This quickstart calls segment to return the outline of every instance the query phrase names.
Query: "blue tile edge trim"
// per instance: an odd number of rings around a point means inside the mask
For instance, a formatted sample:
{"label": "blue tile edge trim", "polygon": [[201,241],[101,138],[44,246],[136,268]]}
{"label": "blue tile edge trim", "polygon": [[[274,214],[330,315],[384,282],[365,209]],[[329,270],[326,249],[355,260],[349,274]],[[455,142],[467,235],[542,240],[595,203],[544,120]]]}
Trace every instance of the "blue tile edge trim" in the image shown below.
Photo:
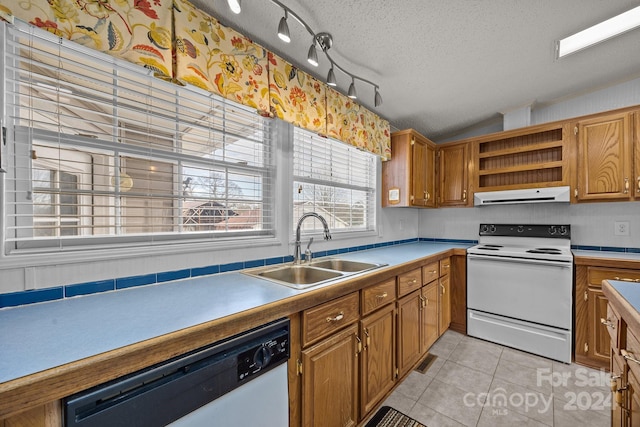
{"label": "blue tile edge trim", "polygon": [[[200,267],[195,268],[161,272],[144,275],[126,277],[72,284],[58,287],[16,292],[4,294],[0,294],[0,309],[3,308],[61,299],[152,284],[181,279],[190,278],[263,266],[292,262],[294,257],[290,256],[276,257]],[[431,238],[412,238],[407,239],[315,252],[313,256],[318,257],[335,255],[389,246],[418,242],[473,244],[477,244],[477,240],[446,239]]]}
{"label": "blue tile edge trim", "polygon": [[608,252],[631,253],[640,253],[640,248],[630,248],[620,247],[602,246],[580,245],[571,245],[571,249],[576,250],[597,251]]}

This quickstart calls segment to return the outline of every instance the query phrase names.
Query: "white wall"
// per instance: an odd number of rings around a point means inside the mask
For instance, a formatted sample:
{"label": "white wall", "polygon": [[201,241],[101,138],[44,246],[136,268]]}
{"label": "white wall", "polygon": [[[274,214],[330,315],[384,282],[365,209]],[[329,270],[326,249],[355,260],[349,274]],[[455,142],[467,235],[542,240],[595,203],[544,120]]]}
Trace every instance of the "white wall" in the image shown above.
{"label": "white wall", "polygon": [[[631,247],[640,247],[640,202],[613,202],[609,203],[589,203],[572,205],[552,203],[477,207],[473,208],[447,208],[421,211],[419,237],[478,240],[479,223],[534,224],[570,224],[572,228],[572,244],[577,245]],[[629,221],[630,236],[614,236],[614,221]]]}

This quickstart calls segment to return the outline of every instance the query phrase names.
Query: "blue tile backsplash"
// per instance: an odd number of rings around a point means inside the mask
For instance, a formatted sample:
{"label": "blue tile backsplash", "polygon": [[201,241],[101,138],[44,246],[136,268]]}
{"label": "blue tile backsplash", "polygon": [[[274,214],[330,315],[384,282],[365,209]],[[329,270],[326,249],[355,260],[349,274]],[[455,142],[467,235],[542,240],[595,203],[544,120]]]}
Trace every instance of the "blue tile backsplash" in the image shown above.
{"label": "blue tile backsplash", "polygon": [[[276,257],[201,267],[136,276],[125,277],[98,281],[74,284],[59,287],[0,294],[0,308],[43,302],[84,295],[164,282],[168,281],[214,274],[282,263],[293,262],[293,256]],[[319,257],[328,256],[420,241],[438,243],[478,244],[476,240],[427,238],[414,238],[395,241],[314,252],[312,257]],[[617,247],[572,245],[572,249],[579,250],[602,251],[629,253],[640,253],[640,248],[625,248]]]}

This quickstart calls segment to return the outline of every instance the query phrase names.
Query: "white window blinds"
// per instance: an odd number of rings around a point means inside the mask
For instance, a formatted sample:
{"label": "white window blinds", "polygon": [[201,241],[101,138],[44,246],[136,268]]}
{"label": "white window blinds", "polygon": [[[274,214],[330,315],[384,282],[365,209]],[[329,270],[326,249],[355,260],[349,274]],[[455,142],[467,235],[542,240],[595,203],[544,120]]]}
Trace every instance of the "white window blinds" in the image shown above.
{"label": "white window blinds", "polygon": [[9,158],[5,180],[5,242],[7,250],[49,247],[84,247],[88,244],[151,242],[264,235],[273,235],[273,191],[274,169],[270,120],[261,117],[254,111],[193,87],[183,87],[154,78],[151,71],[85,48],[28,25],[3,25],[4,95],[8,145],[5,155]]}
{"label": "white window blinds", "polygon": [[[294,133],[293,210],[294,228],[297,221],[305,212],[316,212],[323,216],[329,224],[332,233],[375,230],[375,196],[377,157],[346,144],[331,139],[323,138],[302,129],[295,128]],[[322,231],[322,226],[318,220],[303,222],[303,231],[310,232]]]}

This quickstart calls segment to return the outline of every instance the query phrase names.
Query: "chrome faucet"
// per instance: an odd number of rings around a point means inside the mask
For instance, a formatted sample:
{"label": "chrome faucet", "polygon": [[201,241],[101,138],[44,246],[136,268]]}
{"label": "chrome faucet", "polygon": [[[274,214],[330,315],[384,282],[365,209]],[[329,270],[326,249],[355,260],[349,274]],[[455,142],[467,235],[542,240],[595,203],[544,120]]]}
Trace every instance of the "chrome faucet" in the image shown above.
{"label": "chrome faucet", "polygon": [[[314,212],[310,212],[304,214],[299,220],[296,229],[296,236],[294,257],[293,264],[300,264],[301,260],[301,226],[304,220],[309,217],[313,217],[320,220],[324,228],[324,240],[331,240],[331,235],[329,229],[328,224],[324,218],[320,215]],[[306,252],[309,262],[311,259],[311,255],[310,246],[313,239],[311,239],[307,248]]]}

